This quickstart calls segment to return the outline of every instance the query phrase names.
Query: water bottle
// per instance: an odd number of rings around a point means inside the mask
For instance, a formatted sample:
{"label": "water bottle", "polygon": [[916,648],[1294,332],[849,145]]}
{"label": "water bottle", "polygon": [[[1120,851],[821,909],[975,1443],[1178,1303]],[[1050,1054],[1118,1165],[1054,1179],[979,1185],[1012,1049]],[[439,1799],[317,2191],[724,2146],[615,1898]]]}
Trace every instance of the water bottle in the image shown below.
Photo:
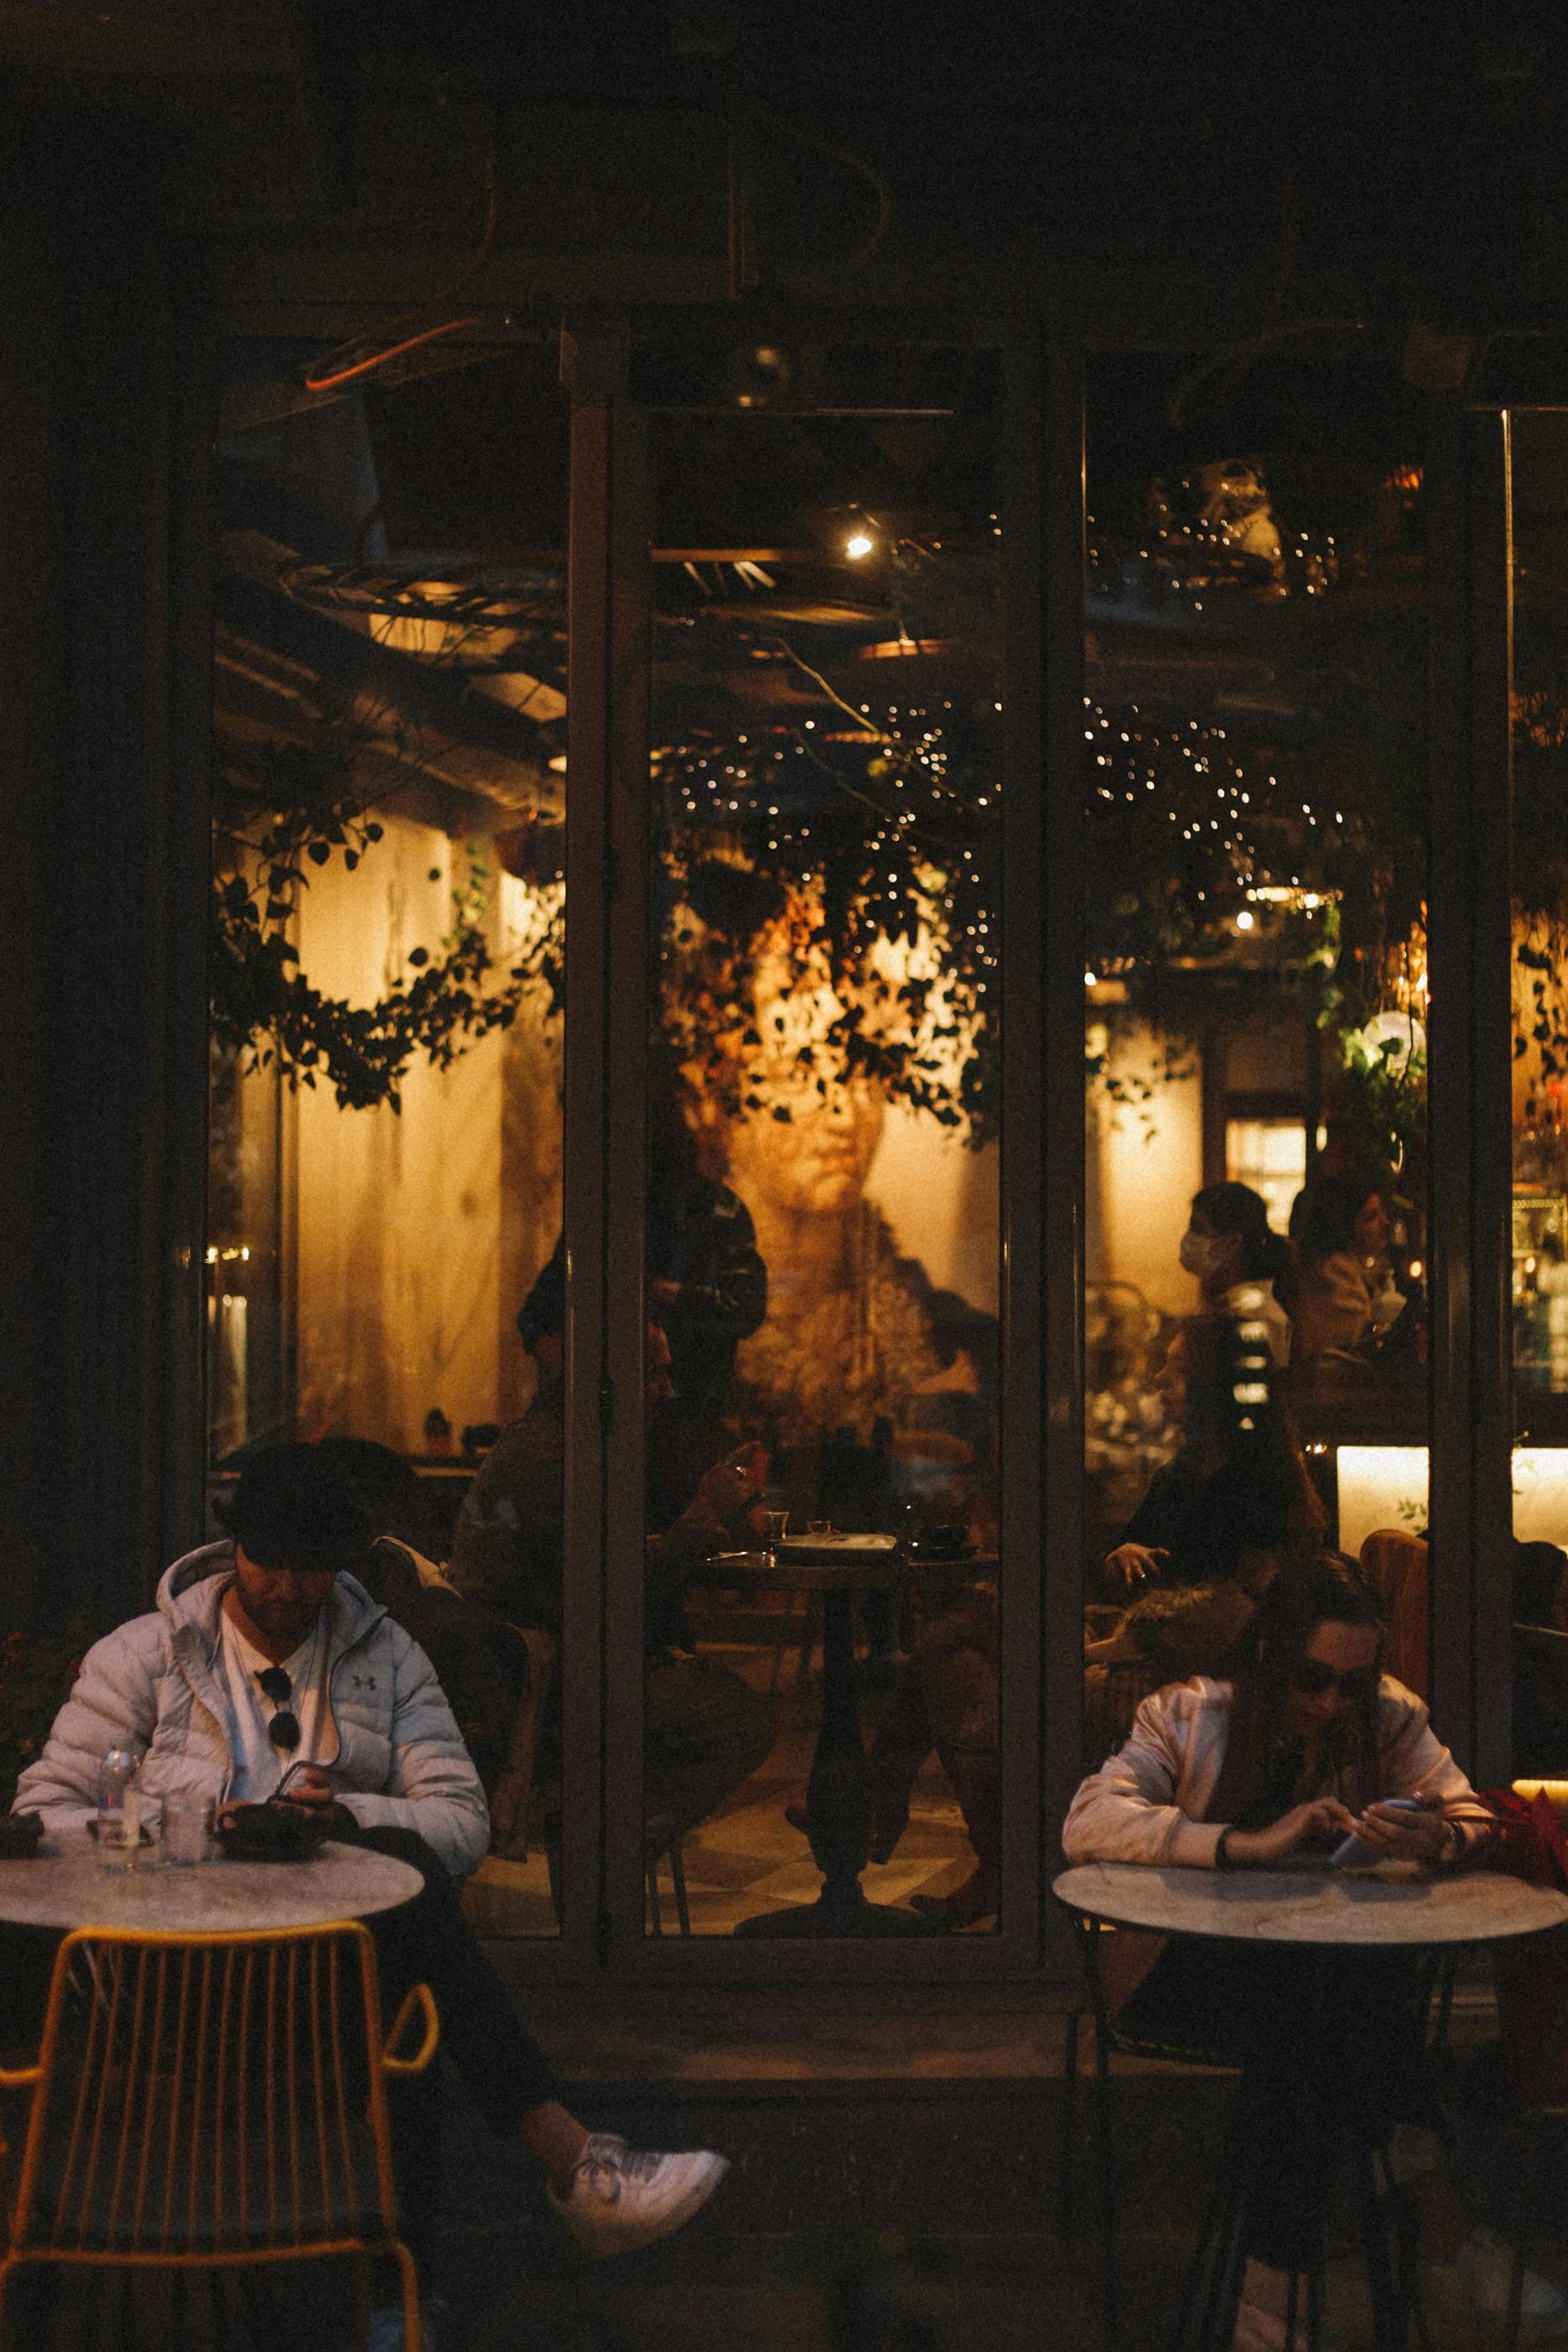
{"label": "water bottle", "polygon": [[113,1748],[107,1752],[100,1769],[97,1842],[100,1868],[121,1873],[132,1869],[140,1839],[141,1794],[138,1780],[138,1757],[130,1749]]}

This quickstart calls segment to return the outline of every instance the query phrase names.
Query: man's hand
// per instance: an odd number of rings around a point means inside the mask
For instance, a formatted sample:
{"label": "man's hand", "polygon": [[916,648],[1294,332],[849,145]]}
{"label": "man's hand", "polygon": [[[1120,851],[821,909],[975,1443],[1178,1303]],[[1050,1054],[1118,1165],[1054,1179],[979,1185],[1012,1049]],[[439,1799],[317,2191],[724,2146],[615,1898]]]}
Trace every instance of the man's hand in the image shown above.
{"label": "man's hand", "polygon": [[760,1490],[766,1475],[767,1454],[760,1444],[742,1447],[710,1468],[700,1482],[689,1509],[700,1517],[726,1525],[735,1518]]}
{"label": "man's hand", "polygon": [[1439,1805],[1425,1806],[1418,1811],[1393,1810],[1383,1804],[1374,1804],[1353,1820],[1355,1835],[1385,1858],[1415,1861],[1431,1864],[1445,1859],[1454,1842],[1447,1817]]}
{"label": "man's hand", "polygon": [[289,1781],[286,1789],[268,1801],[281,1806],[293,1806],[309,1814],[313,1822],[325,1823],[334,1833],[351,1832],[354,1826],[353,1816],[337,1800],[330,1778],[309,1765],[297,1772]]}
{"label": "man's hand", "polygon": [[1270,1826],[1256,1831],[1235,1830],[1230,1833],[1226,1851],[1231,1862],[1264,1864],[1282,1858],[1312,1839],[1332,1833],[1346,1835],[1359,1826],[1347,1808],[1337,1799],[1324,1796],[1296,1806]]}
{"label": "man's hand", "polygon": [[1130,1587],[1159,1577],[1169,1559],[1169,1550],[1163,1548],[1151,1548],[1128,1541],[1118,1547],[1106,1556],[1104,1566],[1106,1575],[1112,1580],[1120,1580]]}
{"label": "man's hand", "polygon": [[681,1286],[667,1277],[651,1277],[648,1286],[649,1296],[660,1305],[670,1306],[677,1302],[680,1295]]}

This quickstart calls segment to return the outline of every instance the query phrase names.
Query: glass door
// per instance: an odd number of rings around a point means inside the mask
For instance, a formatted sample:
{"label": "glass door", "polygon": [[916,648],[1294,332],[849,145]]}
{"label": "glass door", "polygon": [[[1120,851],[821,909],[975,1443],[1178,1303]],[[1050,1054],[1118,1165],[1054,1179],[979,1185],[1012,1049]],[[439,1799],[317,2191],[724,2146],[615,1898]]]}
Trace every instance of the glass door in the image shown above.
{"label": "glass door", "polygon": [[[616,870],[636,856],[647,912],[616,924],[612,943],[611,1231],[612,1505],[606,1715],[613,1931],[645,1968],[680,1969],[692,1950],[764,1976],[811,1947],[921,1974],[1034,1949],[1037,1877],[1007,1861],[1034,1833],[1012,1819],[1007,1752],[1037,1754],[1035,1661],[1010,1671],[1011,1644],[1037,1622],[1040,1559],[1009,1496],[1038,1478],[1035,1448],[1013,1450],[1002,1377],[1011,1317],[1001,1170],[1013,1113],[1005,1078],[1009,913],[1027,871],[1007,872],[1011,797],[1037,813],[1038,768],[1008,725],[1004,619],[1010,404],[1004,354],[993,346],[781,337],[777,341],[647,343],[632,352],[629,393],[646,431],[647,744],[641,805],[626,794]],[[635,1479],[641,1509],[614,1516]]]}

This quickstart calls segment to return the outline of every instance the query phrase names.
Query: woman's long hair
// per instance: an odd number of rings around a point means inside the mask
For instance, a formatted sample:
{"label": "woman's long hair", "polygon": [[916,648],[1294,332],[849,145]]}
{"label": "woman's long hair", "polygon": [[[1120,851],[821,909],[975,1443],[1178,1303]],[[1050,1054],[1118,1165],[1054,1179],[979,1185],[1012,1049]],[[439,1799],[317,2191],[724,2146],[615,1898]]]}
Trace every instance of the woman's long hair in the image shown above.
{"label": "woman's long hair", "polygon": [[1384,1194],[1384,1181],[1370,1170],[1356,1170],[1318,1177],[1300,1190],[1292,1206],[1289,1218],[1290,1241],[1303,1267],[1313,1265],[1330,1256],[1345,1253],[1362,1255],[1352,1228],[1369,1199]]}
{"label": "woman's long hair", "polygon": [[1368,1690],[1326,1727],[1321,1758],[1321,1792],[1349,1789],[1358,1807],[1375,1801],[1380,1792],[1377,1732],[1378,1681],[1383,1652],[1381,1599],[1354,1560],[1338,1551],[1324,1551],[1312,1560],[1281,1570],[1259,1601],[1238,1658],[1225,1777],[1236,1792],[1233,1817],[1240,1827],[1266,1826],[1290,1808],[1300,1764],[1300,1748],[1285,1731],[1285,1711],[1293,1676],[1317,1628],[1326,1622],[1376,1629],[1379,1636]]}

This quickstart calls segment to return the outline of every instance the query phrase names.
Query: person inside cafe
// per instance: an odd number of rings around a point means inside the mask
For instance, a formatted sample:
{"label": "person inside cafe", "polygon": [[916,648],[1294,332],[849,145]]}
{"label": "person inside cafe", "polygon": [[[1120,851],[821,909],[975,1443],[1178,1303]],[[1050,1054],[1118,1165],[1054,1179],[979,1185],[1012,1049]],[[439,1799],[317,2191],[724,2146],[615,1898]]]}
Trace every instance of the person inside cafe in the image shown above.
{"label": "person inside cafe", "polygon": [[[1331,1847],[1352,1832],[1378,1854],[1446,1871],[1459,1866],[1486,1837],[1490,1816],[1431,1727],[1424,1703],[1382,1670],[1379,1597],[1349,1558],[1330,1551],[1280,1570],[1258,1605],[1245,1654],[1229,1680],[1197,1675],[1146,1697],[1124,1744],[1079,1787],[1061,1839],[1068,1859],[1237,1871]],[[1142,2035],[1180,2040],[1242,2061],[1244,2112],[1256,2118],[1247,2158],[1246,2272],[1235,2342],[1245,2352],[1283,2352],[1287,2279],[1315,2261],[1330,2181],[1331,2134],[1306,2140],[1280,2124],[1306,2099],[1375,2147],[1400,2123],[1404,2167],[1427,2230],[1427,2254],[1442,2267],[1462,2256],[1453,2193],[1441,2174],[1422,2071],[1421,2021],[1401,1956],[1368,1948],[1324,1956],[1227,1939],[1184,1938],[1161,1949],[1158,1938],[1118,1936],[1118,2021]],[[1390,1810],[1392,1797],[1417,1800],[1416,1811]],[[1331,2036],[1310,2027],[1322,2014],[1334,2020]],[[1327,1966],[1331,1980],[1325,1990],[1310,1972]]]}
{"label": "person inside cafe", "polygon": [[[646,1544],[643,1807],[647,1820],[677,1836],[706,1817],[767,1759],[776,1735],[775,1706],[728,1667],[698,1654],[683,1602],[686,1586],[715,1552],[751,1538],[749,1517],[766,1478],[767,1454],[751,1444],[707,1468],[679,1514]],[[563,1264],[552,1259],[518,1315],[520,1331],[539,1369],[539,1386],[529,1411],[505,1429],[479,1469],[460,1510],[447,1574],[456,1591],[514,1625],[544,1632],[560,1648],[564,1639],[565,1580],[563,1334],[565,1308]],[[650,1321],[645,1339],[645,1414],[651,1439],[674,1392],[671,1352],[664,1329]],[[543,1770],[560,1769],[559,1676],[543,1711],[541,1747]]]}
{"label": "person inside cafe", "polygon": [[1340,1385],[1365,1380],[1375,1356],[1405,1312],[1406,1297],[1395,1279],[1392,1250],[1393,1226],[1381,1181],[1366,1171],[1350,1171],[1320,1176],[1302,1188],[1292,1206],[1289,1227],[1297,1266],[1288,1300],[1295,1335],[1292,1360],[1311,1386]]}
{"label": "person inside cafe", "polygon": [[1204,1186],[1192,1200],[1188,1227],[1182,1236],[1178,1255],[1181,1266],[1199,1281],[1199,1313],[1210,1316],[1247,1316],[1264,1322],[1274,1365],[1282,1369],[1290,1360],[1292,1339],[1290,1320],[1283,1302],[1294,1268],[1289,1243],[1269,1226],[1267,1203],[1254,1189],[1241,1182],[1225,1181]]}
{"label": "person inside cafe", "polygon": [[[717,2154],[636,2152],[616,2137],[590,2133],[563,2104],[547,2059],[524,2029],[462,1916],[457,1885],[485,1855],[489,1822],[480,1783],[427,1657],[366,1591],[354,1571],[371,1542],[371,1521],[344,1471],[305,1444],[261,1450],[247,1461],[230,1501],[227,1536],[176,1560],[159,1582],[156,1607],[94,1644],[39,1756],[21,1776],[14,1810],[41,1814],[51,1831],[76,1831],[94,1815],[106,1752],[124,1748],[140,1756],[140,1785],[151,1796],[196,1795],[220,1811],[258,1803],[291,1808],[335,1837],[395,1856],[420,1873],[421,1894],[371,1922],[390,2008],[412,1983],[427,1982],[440,2010],[441,2042],[491,2130],[525,2145],[544,2172],[548,2201],[589,2254],[611,2254],[668,2234],[702,2207],[728,2168]],[[404,2220],[415,2242],[435,2207],[431,2116],[406,2111],[398,2140]]]}
{"label": "person inside cafe", "polygon": [[1135,1513],[1103,1559],[1104,1580],[1112,1594],[1153,1584],[1190,1587],[1234,1584],[1256,1593],[1291,1555],[1308,1556],[1320,1549],[1327,1517],[1309,1476],[1282,1382],[1272,1377],[1258,1384],[1268,1391],[1238,1405],[1236,1394],[1237,1322],[1249,1319],[1218,1313],[1192,1318],[1177,1331],[1154,1381],[1169,1424],[1180,1429],[1182,1443],[1172,1461],[1156,1471]]}

